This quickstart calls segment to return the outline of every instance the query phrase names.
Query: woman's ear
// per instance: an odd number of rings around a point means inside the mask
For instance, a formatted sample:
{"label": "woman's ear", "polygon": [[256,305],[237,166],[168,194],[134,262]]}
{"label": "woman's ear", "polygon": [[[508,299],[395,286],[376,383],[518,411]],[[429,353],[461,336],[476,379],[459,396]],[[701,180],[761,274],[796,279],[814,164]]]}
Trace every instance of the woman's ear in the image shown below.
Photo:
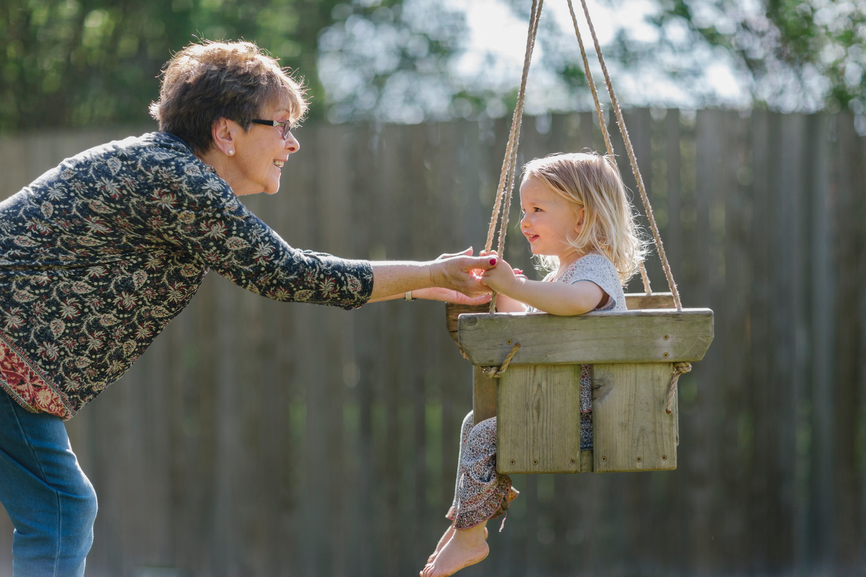
{"label": "woman's ear", "polygon": [[237,125],[225,118],[220,118],[212,124],[212,136],[215,147],[224,154],[231,156],[235,155],[236,133],[236,129]]}

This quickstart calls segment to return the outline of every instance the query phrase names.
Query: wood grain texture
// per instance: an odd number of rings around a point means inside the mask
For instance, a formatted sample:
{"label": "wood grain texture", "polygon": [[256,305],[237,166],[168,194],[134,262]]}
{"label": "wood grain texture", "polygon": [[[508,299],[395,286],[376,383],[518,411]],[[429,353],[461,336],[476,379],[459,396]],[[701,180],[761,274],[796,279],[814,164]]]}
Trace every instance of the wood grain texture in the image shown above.
{"label": "wood grain texture", "polygon": [[[766,110],[685,112],[659,109],[626,117],[684,305],[713,309],[715,339],[701,362],[680,379],[678,469],[664,473],[599,475],[513,475],[521,496],[511,505],[506,530],[490,538],[490,554],[477,570],[505,577],[573,575],[576,567],[595,575],[862,575],[866,511],[862,452],[866,393],[866,226],[866,137],[856,132],[852,114],[783,115]],[[472,408],[471,369],[443,329],[440,303],[393,301],[349,312],[300,304],[270,303],[211,274],[190,304],[121,380],[67,424],[73,448],[99,495],[100,507],[87,575],[143,575],[143,567],[175,568],[189,577],[326,575],[360,577],[415,574],[448,524],[444,516],[453,496],[461,419]],[[483,243],[511,118],[394,127],[378,123],[334,126],[304,125],[301,152],[284,171],[281,194],[246,196],[241,201],[292,245],[352,258],[423,260]],[[0,199],[13,194],[58,162],[93,145],[154,129],[150,126],[0,135]],[[526,118],[520,153],[527,160],[560,151],[603,148],[594,112]],[[0,577],[11,574],[12,525],[0,509]],[[506,260],[536,278],[524,241],[509,238]],[[666,287],[653,258],[647,266],[654,288]],[[625,178],[631,173],[620,142],[615,142],[618,163]],[[581,471],[592,471],[593,451],[580,451]],[[642,290],[636,277],[629,290]]]}
{"label": "wood grain texture", "polygon": [[497,401],[498,387],[500,379],[489,377],[483,373],[483,367],[473,367],[473,407],[475,424],[492,417],[497,416]]}
{"label": "wood grain texture", "polygon": [[[625,295],[628,310],[651,309],[675,309],[672,294],[669,292],[648,294],[639,293],[630,293]],[[487,304],[477,305],[465,305],[450,303],[446,303],[446,323],[447,329],[454,341],[458,343],[458,319],[461,314],[481,314],[489,312]]]}
{"label": "wood grain texture", "polygon": [[580,472],[580,365],[535,365],[510,367],[500,379],[498,395],[497,454],[497,469],[504,473],[529,473],[550,472],[575,473]]}
{"label": "wood grain texture", "polygon": [[666,398],[672,370],[672,363],[656,363],[652,364],[597,364],[593,366],[593,432],[594,472],[609,472],[665,470],[676,469],[677,419],[677,410],[668,415],[665,410]]}
{"label": "wood grain texture", "polygon": [[648,310],[608,313],[592,313],[575,317],[559,317],[543,314],[517,314],[509,313],[462,315],[459,319],[459,344],[464,353],[475,366],[493,366],[501,364],[515,342],[522,346],[511,362],[512,365],[537,364],[676,362],[701,360],[713,339],[713,312],[708,309],[686,309],[682,311]]}

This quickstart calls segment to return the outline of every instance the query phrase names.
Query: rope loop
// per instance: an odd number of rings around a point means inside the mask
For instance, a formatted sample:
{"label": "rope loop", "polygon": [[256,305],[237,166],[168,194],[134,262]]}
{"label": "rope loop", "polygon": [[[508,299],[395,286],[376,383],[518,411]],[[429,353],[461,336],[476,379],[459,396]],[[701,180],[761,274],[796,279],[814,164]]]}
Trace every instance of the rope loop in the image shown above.
{"label": "rope loop", "polygon": [[497,367],[493,366],[482,369],[482,372],[487,376],[493,378],[501,378],[504,374],[513,358],[521,346],[519,343],[515,343],[511,350],[505,358],[501,366]]}
{"label": "rope loop", "polygon": [[687,362],[678,362],[673,364],[673,371],[669,387],[665,412],[671,415],[673,408],[673,404],[676,397],[678,382],[680,375],[690,372],[692,369],[691,363]]}

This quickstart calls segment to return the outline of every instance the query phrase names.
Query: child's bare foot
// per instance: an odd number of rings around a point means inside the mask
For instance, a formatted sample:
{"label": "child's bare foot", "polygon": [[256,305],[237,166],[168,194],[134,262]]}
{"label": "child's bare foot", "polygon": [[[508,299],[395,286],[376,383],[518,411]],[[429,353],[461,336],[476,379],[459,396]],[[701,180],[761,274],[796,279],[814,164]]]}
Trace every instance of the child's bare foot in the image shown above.
{"label": "child's bare foot", "polygon": [[489,548],[486,542],[486,522],[467,529],[455,529],[452,536],[431,562],[420,573],[421,577],[447,577],[468,566],[482,561],[489,554]]}
{"label": "child's bare foot", "polygon": [[453,523],[451,524],[440,539],[433,553],[428,557],[427,564],[431,564],[442,549],[452,537],[455,530]]}
{"label": "child's bare foot", "polygon": [[[444,546],[446,545],[453,535],[455,531],[453,523],[445,532],[442,537],[441,537],[433,554],[428,557],[427,564],[431,564],[435,559]],[[484,529],[484,535],[485,541],[488,537],[488,531],[486,527]]]}

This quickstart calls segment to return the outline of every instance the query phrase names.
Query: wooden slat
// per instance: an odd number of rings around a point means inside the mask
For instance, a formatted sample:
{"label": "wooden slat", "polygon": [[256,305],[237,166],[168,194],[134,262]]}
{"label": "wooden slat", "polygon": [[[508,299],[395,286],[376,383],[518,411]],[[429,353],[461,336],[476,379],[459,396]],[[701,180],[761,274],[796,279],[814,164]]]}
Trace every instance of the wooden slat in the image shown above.
{"label": "wooden slat", "polygon": [[[649,294],[635,293],[626,294],[626,303],[628,310],[652,309],[671,309],[675,307],[671,292]],[[449,334],[457,344],[458,340],[458,319],[461,314],[479,314],[488,313],[488,305],[463,305],[446,303],[446,323]]]}
{"label": "wooden slat", "polygon": [[492,417],[497,416],[497,393],[499,380],[485,375],[481,367],[473,367],[473,408],[475,424]]}
{"label": "wooden slat", "polygon": [[713,312],[708,309],[686,309],[680,312],[647,310],[610,313],[595,313],[574,317],[559,317],[543,314],[511,314],[507,313],[464,315],[459,318],[459,343],[465,355],[475,366],[492,366],[501,364],[515,342],[522,346],[511,362],[512,365],[533,364],[614,363],[700,361],[713,339]]}
{"label": "wooden slat", "polygon": [[593,364],[593,447],[595,472],[611,472],[665,470],[676,469],[677,413],[666,414],[665,409],[668,386],[672,372],[672,363],[650,363],[646,364]]}
{"label": "wooden slat", "polygon": [[497,469],[504,473],[580,473],[580,365],[533,365],[529,366],[510,367],[499,381],[497,427]]}
{"label": "wooden slat", "polygon": [[668,292],[658,293],[647,294],[639,293],[630,293],[625,295],[626,301],[627,310],[656,309],[675,309],[672,293]]}

